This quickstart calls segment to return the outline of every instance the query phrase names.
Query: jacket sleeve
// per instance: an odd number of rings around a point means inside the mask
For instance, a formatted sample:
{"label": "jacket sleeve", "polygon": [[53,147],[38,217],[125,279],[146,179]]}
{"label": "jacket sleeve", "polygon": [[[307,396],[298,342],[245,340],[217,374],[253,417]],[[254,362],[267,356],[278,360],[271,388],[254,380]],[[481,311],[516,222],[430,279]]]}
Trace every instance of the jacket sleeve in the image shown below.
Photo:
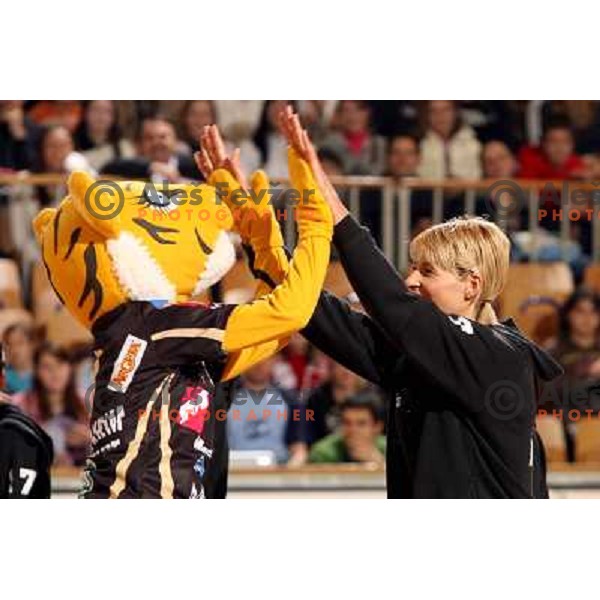
{"label": "jacket sleeve", "polygon": [[[322,292],[315,310],[307,326],[301,333],[319,349],[341,364],[373,383],[384,386],[392,363],[398,360],[399,353],[393,348],[369,317],[351,309],[348,303],[327,292]],[[271,206],[262,204],[256,208],[246,209],[245,205],[236,212],[236,228],[242,239],[242,244],[247,256],[250,270],[259,282],[257,297],[274,289],[283,279],[289,268],[288,255],[279,226]],[[252,186],[257,197],[268,186],[268,180],[262,171],[253,175]],[[243,351],[264,357],[286,346],[287,339],[276,345],[270,344],[268,349],[257,347]]]}
{"label": "jacket sleeve", "polygon": [[[249,268],[258,283],[255,293],[255,300],[267,295],[283,282],[289,266],[289,256],[284,247],[283,239],[279,225],[274,215],[269,194],[270,185],[267,175],[262,171],[255,172],[251,179],[252,199],[237,206],[231,199],[232,191],[241,189],[239,184],[228,171],[219,168],[210,176],[210,184],[226,191],[221,193],[223,199],[233,214],[235,231],[240,235],[243,248],[247,256]],[[231,379],[241,374],[244,370],[274,354],[287,345],[290,337],[286,337],[243,348],[230,354],[222,377],[223,381]]]}
{"label": "jacket sleeve", "polygon": [[8,497],[10,475],[12,467],[12,456],[10,440],[9,441],[7,433],[0,427],[0,498],[4,499]]}
{"label": "jacket sleeve", "polygon": [[[336,226],[334,240],[350,282],[370,315],[398,351],[427,378],[443,388],[453,397],[468,408],[481,409],[482,391],[489,387],[489,373],[493,372],[495,380],[510,379],[514,374],[514,352],[501,350],[493,335],[487,335],[482,326],[466,318],[447,315],[430,302],[410,292],[401,277],[380,251],[367,229],[360,226],[352,216],[348,216]],[[482,365],[482,357],[486,357],[487,364]]]}
{"label": "jacket sleeve", "polygon": [[[280,347],[290,335],[306,326],[315,308],[324,280],[329,259],[332,230],[332,217],[331,212],[315,183],[308,164],[290,150],[289,162],[290,178],[296,189],[313,190],[306,203],[297,205],[299,241],[282,281],[272,292],[253,301],[235,308],[228,320],[223,342],[223,349],[230,354],[252,347],[254,355],[261,344],[270,344],[266,348],[258,349],[261,355],[268,350],[271,354]],[[242,353],[231,357],[227,365],[224,377],[229,378],[232,372],[240,371],[249,366],[248,355]]]}
{"label": "jacket sleeve", "polygon": [[0,432],[0,498],[50,498],[49,466],[41,455],[41,451],[36,445],[25,440],[24,436],[9,428],[1,427]]}
{"label": "jacket sleeve", "polygon": [[237,230],[240,234],[251,272],[258,282],[256,297],[260,297],[271,292],[283,279],[288,270],[290,255],[285,247],[280,225],[275,217],[269,194],[269,181],[264,171],[258,171],[252,175],[251,183],[255,196],[259,198],[263,195],[261,201],[252,208],[242,207],[239,215]]}
{"label": "jacket sleeve", "polygon": [[289,254],[285,248],[280,226],[276,219],[271,202],[270,185],[266,172],[259,170],[252,174],[250,197],[237,205],[232,198],[234,191],[241,191],[240,185],[226,169],[218,169],[211,174],[210,183],[218,189],[220,196],[231,211],[234,219],[234,229],[239,235],[248,260],[248,265],[253,275],[258,281],[255,297],[258,298],[271,292],[283,279],[288,270]]}
{"label": "jacket sleeve", "polygon": [[313,236],[301,239],[295,251],[287,273],[282,283],[271,293],[250,303],[237,306],[229,317],[223,341],[223,349],[227,352],[232,352],[288,336],[306,326],[314,310],[324,281],[327,265],[329,261],[330,241],[325,237]]}
{"label": "jacket sleeve", "polygon": [[369,381],[382,387],[387,387],[392,383],[393,373],[402,360],[402,353],[390,343],[370,317],[352,309],[348,303],[327,292],[322,292],[315,311],[307,327],[301,332],[310,342],[337,362]]}

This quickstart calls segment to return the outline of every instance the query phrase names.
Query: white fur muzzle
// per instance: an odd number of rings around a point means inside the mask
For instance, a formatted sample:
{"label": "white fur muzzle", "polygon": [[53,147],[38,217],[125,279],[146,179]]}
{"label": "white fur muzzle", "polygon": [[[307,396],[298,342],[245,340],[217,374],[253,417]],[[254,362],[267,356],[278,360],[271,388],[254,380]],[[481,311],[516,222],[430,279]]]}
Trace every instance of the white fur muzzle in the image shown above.
{"label": "white fur muzzle", "polygon": [[[118,238],[108,240],[106,244],[111,261],[114,274],[127,297],[133,300],[164,300],[174,303],[177,299],[177,292],[175,286],[164,272],[141,240],[129,232],[122,232]],[[207,257],[206,267],[200,275],[193,292],[194,296],[198,295],[219,281],[228,272],[235,262],[235,249],[227,233],[222,231],[219,236],[212,253]]]}
{"label": "white fur muzzle", "polygon": [[106,244],[108,253],[111,259],[113,271],[116,277],[128,298],[135,300],[166,300],[173,303],[176,299],[176,291],[175,287],[163,272],[161,268],[143,243],[135,236],[128,232],[122,232],[118,238],[107,240]]}
{"label": "white fur muzzle", "polygon": [[193,294],[195,297],[222,279],[227,272],[231,269],[235,262],[235,248],[227,232],[221,231],[218,238],[212,253],[208,257],[205,270],[201,275],[195,287]]}

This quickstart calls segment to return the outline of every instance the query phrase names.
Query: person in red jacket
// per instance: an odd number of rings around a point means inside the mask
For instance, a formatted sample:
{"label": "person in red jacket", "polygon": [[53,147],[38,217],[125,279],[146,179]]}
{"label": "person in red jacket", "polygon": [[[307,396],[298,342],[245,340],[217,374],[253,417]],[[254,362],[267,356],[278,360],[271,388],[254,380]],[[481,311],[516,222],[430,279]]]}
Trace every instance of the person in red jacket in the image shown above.
{"label": "person in red jacket", "polygon": [[550,180],[575,179],[583,177],[584,164],[583,159],[574,152],[574,139],[570,123],[563,119],[557,119],[546,126],[540,147],[525,146],[520,150],[518,158],[521,167],[519,177],[526,179],[543,179]]}

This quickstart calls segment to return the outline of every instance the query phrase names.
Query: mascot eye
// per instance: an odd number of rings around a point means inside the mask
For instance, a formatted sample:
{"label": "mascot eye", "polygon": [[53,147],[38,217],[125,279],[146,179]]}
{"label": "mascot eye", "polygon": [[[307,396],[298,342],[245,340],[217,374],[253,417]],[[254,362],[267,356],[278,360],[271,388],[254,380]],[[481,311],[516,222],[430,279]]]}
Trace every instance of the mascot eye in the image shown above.
{"label": "mascot eye", "polygon": [[144,190],[142,198],[144,205],[160,208],[168,208],[170,202],[170,198],[163,193],[157,190],[152,186],[147,186]]}
{"label": "mascot eye", "polygon": [[162,212],[170,212],[183,203],[175,199],[182,197],[185,202],[185,191],[181,189],[173,190],[167,190],[164,192],[158,190],[152,185],[147,185],[139,198],[138,203],[146,207],[161,211]]}

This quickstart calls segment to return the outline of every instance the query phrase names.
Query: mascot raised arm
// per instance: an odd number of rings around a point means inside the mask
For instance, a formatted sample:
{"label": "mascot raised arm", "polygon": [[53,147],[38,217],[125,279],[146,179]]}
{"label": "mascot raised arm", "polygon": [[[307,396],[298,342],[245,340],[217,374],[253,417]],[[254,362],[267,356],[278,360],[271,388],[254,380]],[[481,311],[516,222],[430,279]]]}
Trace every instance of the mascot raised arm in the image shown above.
{"label": "mascot raised arm", "polygon": [[[332,223],[331,212],[320,193],[307,163],[289,150],[290,181],[296,189],[308,191],[296,211],[299,239],[288,272],[282,275],[282,283],[262,297],[270,286],[260,286],[255,301],[238,305],[206,305],[189,302],[222,278],[236,259],[227,231],[243,228],[256,248],[282,247],[279,231],[270,218],[267,195],[252,204],[252,210],[232,202],[231,195],[240,184],[225,167],[211,171],[209,185],[170,184],[159,190],[142,182],[97,182],[81,172],[70,175],[67,196],[57,209],[45,209],[34,219],[34,227],[49,280],[63,304],[94,336],[99,363],[91,419],[92,447],[86,467],[82,496],[92,498],[182,498],[225,497],[228,453],[225,430],[228,396],[218,383],[229,380],[285,345],[290,335],[304,327],[312,315],[322,287],[329,258]],[[253,187],[261,189],[268,187],[264,174],[254,176]],[[220,185],[224,192],[218,196],[214,185]]]}

